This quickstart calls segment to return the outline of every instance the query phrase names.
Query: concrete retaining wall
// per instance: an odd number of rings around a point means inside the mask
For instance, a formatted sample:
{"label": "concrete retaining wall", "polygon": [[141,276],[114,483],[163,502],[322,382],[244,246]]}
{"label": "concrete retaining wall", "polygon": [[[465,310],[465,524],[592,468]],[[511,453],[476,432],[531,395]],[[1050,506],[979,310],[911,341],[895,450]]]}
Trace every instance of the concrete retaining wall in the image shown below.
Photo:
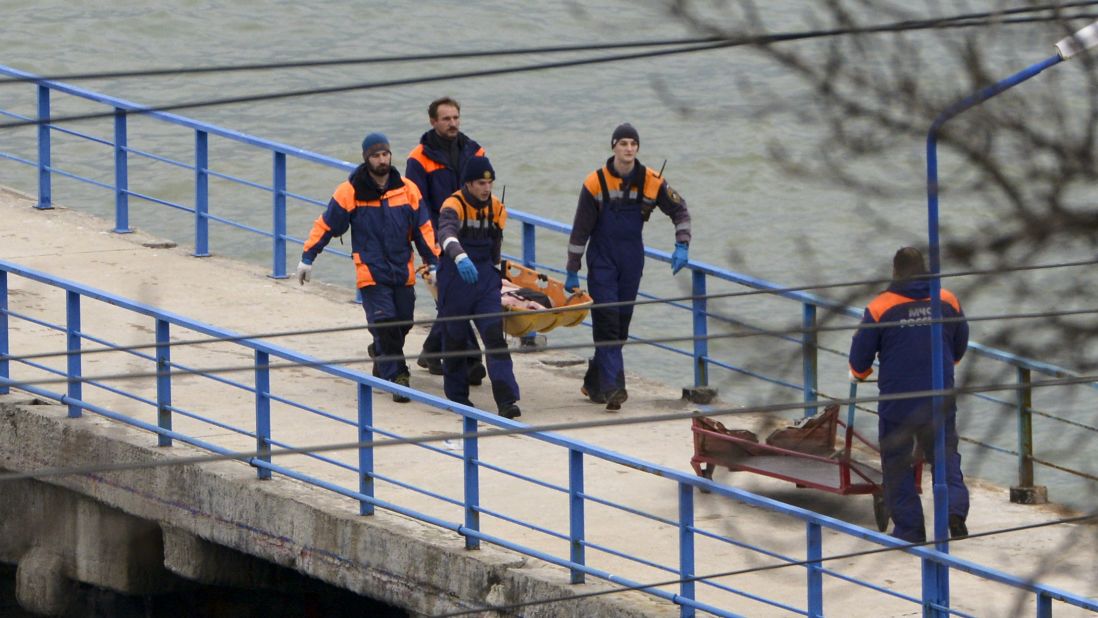
{"label": "concrete retaining wall", "polygon": [[[604,589],[603,584],[569,585],[564,569],[490,546],[468,552],[459,536],[404,517],[382,512],[370,517],[358,516],[354,502],[282,477],[259,482],[252,468],[235,461],[209,464],[164,466],[130,471],[74,475],[0,483],[0,560],[20,563],[20,572],[28,575],[20,590],[20,601],[47,615],[61,603],[67,581],[81,581],[132,594],[179,587],[184,578],[210,583],[251,586],[270,582],[277,575],[265,563],[284,566],[346,589],[426,616],[484,606],[564,597]],[[157,448],[153,436],[95,417],[65,418],[64,408],[13,395],[0,396],[0,467],[19,472],[91,464],[165,461],[174,456],[198,454],[186,446]],[[674,607],[635,592],[525,608],[523,616],[588,616],[625,617],[678,615]]]}

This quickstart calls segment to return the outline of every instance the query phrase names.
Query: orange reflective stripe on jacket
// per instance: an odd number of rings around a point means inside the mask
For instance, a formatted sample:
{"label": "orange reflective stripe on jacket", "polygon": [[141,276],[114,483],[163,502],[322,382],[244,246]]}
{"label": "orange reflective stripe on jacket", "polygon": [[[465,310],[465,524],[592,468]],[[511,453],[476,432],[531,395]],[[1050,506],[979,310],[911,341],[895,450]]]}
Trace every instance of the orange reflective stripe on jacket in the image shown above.
{"label": "orange reflective stripe on jacket", "polygon": [[507,212],[503,204],[495,195],[491,196],[490,206],[479,209],[468,203],[460,190],[451,195],[442,205],[442,210],[453,210],[461,223],[461,230],[460,235],[464,236],[478,229],[491,230],[495,233],[502,232],[507,220]]}
{"label": "orange reflective stripe on jacket", "polygon": [[[356,200],[354,188],[350,182],[345,182],[338,186],[332,199],[344,210],[353,216],[357,209],[362,214],[352,217],[352,229],[353,260],[356,266],[356,281],[358,288],[376,284],[376,277],[369,264],[379,267],[395,253],[402,256],[407,253],[404,284],[410,286],[415,284],[414,253],[410,247],[417,229],[432,254],[438,257],[439,251],[432,226],[428,218],[419,224],[420,193],[415,184],[404,180],[403,186],[386,191],[378,199],[366,200]],[[395,215],[394,211],[410,211],[409,216]]]}
{"label": "orange reflective stripe on jacket", "polygon": [[[608,167],[604,167],[588,175],[584,182],[584,186],[591,195],[601,204],[611,200],[623,198],[625,194],[623,187],[623,179],[610,171]],[[658,196],[659,190],[664,181],[658,174],[649,168],[644,167],[645,176],[642,197],[643,201],[654,204]],[[630,200],[637,201],[638,197],[635,184],[628,188]],[[602,186],[599,176],[600,170],[605,181],[609,196],[603,196]]]}
{"label": "orange reflective stripe on jacket", "polygon": [[438,162],[426,156],[423,145],[418,145],[409,153],[408,158],[416,160],[423,168],[425,172],[429,174],[437,170],[444,168],[445,166]]}

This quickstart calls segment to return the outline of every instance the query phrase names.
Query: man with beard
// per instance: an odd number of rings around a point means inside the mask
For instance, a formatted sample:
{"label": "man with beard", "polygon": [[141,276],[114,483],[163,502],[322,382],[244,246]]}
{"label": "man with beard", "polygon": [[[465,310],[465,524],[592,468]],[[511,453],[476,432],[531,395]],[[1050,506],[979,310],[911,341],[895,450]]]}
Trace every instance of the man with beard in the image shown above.
{"label": "man with beard", "polygon": [[[512,361],[503,338],[500,265],[502,236],[507,217],[504,204],[491,193],[495,177],[494,170],[486,157],[473,157],[463,171],[463,187],[444,201],[440,216],[439,237],[443,253],[438,274],[439,302],[439,317],[478,315],[474,322],[486,346],[487,373],[491,381],[493,396],[500,415],[512,419],[522,414],[518,406],[519,388],[514,378]],[[444,392],[449,399],[469,406],[468,356],[447,354],[444,359]],[[466,321],[446,321],[443,350],[448,353],[463,350],[467,347]]]}
{"label": "man with beard", "polygon": [[[349,178],[337,187],[324,212],[314,223],[297,268],[297,278],[302,285],[311,278],[312,263],[333,236],[341,236],[350,228],[352,255],[356,269],[356,284],[361,294],[372,338],[371,355],[382,357],[374,366],[374,375],[405,387],[409,386],[409,371],[403,356],[403,345],[413,317],[415,272],[411,247],[413,242],[425,263],[433,270],[437,265],[439,251],[432,226],[425,208],[420,208],[421,196],[416,184],[406,181],[391,164],[391,152],[388,138],[380,133],[369,133],[362,142],[363,163],[350,174]],[[410,399],[395,392],[392,400],[403,403]],[[386,326],[391,322],[405,322],[396,326]]]}
{"label": "man with beard", "polygon": [[[485,151],[476,142],[460,131],[460,104],[452,98],[444,97],[432,101],[427,109],[432,129],[421,135],[420,143],[410,153],[407,160],[405,177],[417,185],[429,210],[431,223],[438,229],[440,212],[443,202],[461,187],[462,174],[469,160],[476,156],[485,156]],[[429,356],[420,357],[418,364],[436,375],[444,374],[440,358],[432,356],[441,351],[444,326],[436,322],[432,327],[421,352]],[[461,322],[460,326],[466,330],[468,342],[467,349],[477,351],[469,367],[469,384],[480,385],[487,372],[479,357],[479,346],[468,322]]]}

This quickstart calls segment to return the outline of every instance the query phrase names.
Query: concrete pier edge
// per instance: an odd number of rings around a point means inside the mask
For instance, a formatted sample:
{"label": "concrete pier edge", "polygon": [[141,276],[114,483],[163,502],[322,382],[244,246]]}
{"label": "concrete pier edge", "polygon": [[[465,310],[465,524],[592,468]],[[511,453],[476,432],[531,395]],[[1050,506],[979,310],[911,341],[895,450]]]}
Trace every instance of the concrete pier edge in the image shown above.
{"label": "concrete pier edge", "polygon": [[[423,615],[476,609],[486,603],[499,604],[565,598],[578,593],[610,589],[603,582],[569,585],[567,571],[543,561],[485,544],[477,551],[464,550],[462,539],[456,534],[392,513],[357,516],[357,503],[286,478],[258,481],[252,468],[232,461],[50,477],[42,480],[141,519],[293,569],[326,582]],[[0,398],[0,467],[17,473],[87,464],[162,462],[176,455],[187,456],[202,453],[184,445],[158,449],[150,434],[88,416],[66,419],[64,406],[15,399],[14,394]],[[635,591],[522,609],[523,616],[603,616],[621,618],[678,614],[673,607]],[[0,560],[12,562],[14,557],[0,553]]]}

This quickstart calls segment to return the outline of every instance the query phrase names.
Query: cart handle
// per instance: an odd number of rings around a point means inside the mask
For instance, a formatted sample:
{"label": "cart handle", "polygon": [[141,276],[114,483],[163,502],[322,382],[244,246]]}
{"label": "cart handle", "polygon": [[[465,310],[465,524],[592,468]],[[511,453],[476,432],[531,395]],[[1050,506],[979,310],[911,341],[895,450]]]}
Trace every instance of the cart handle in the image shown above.
{"label": "cart handle", "polygon": [[854,402],[857,395],[858,384],[861,380],[856,379],[851,373],[851,378],[849,392],[849,399],[851,400],[848,405],[848,409],[844,445],[844,457],[850,459],[854,430],[854,423],[856,406]]}

